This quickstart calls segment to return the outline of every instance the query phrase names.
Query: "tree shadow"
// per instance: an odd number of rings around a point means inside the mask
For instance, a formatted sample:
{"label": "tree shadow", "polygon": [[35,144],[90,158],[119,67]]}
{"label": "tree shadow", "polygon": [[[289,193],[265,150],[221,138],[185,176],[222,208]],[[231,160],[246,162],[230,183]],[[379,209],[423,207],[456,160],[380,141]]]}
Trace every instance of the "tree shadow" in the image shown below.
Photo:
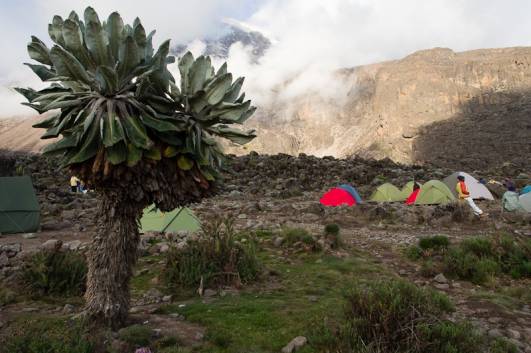
{"label": "tree shadow", "polygon": [[531,169],[531,91],[502,93],[498,92],[486,93],[473,98],[460,107],[460,112],[450,119],[434,123],[421,128],[413,144],[414,158],[416,162],[428,162],[438,166],[468,171],[479,170],[490,170],[504,166],[513,169],[506,174],[512,174]]}

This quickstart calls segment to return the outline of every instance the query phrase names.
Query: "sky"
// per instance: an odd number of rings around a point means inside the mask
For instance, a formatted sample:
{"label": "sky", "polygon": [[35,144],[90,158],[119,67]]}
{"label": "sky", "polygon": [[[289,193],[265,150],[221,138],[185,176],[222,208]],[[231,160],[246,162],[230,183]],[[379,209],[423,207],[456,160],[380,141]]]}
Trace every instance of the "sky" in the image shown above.
{"label": "sky", "polygon": [[448,47],[457,51],[484,48],[531,45],[530,1],[524,0],[347,0],[202,0],[198,1],[168,0],[94,0],[89,2],[76,0],[0,0],[0,49],[2,56],[0,63],[0,117],[30,113],[20,105],[21,98],[9,89],[14,85],[38,87],[39,82],[22,63],[30,61],[26,52],[26,45],[31,35],[35,35],[48,43],[47,25],[55,13],[66,17],[72,8],[81,14],[87,5],[93,6],[102,18],[117,9],[128,23],[139,16],[147,30],[156,29],[155,44],[170,38],[174,44],[188,42],[198,38],[213,37],[221,31],[223,18],[234,18],[261,30],[273,39],[275,44],[257,64],[249,58],[248,48],[237,45],[230,49],[229,69],[248,78],[246,84],[260,103],[274,98],[270,93],[287,79],[291,82],[286,88],[286,97],[292,97],[312,89],[332,96],[343,87],[336,86],[331,74],[336,69],[403,57],[417,50],[435,47]]}

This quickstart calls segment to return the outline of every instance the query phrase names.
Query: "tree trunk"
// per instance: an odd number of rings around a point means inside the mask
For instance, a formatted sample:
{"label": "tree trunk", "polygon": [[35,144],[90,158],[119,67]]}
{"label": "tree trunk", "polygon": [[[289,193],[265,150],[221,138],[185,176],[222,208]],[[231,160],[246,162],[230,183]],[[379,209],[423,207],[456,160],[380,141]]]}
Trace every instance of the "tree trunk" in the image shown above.
{"label": "tree trunk", "polygon": [[124,325],[127,318],[130,304],[129,284],[137,258],[138,246],[140,239],[138,224],[143,209],[143,205],[131,201],[128,190],[102,190],[98,216],[98,231],[88,253],[88,265],[87,288],[85,295],[86,303],[85,312],[91,321],[100,324],[116,329]]}

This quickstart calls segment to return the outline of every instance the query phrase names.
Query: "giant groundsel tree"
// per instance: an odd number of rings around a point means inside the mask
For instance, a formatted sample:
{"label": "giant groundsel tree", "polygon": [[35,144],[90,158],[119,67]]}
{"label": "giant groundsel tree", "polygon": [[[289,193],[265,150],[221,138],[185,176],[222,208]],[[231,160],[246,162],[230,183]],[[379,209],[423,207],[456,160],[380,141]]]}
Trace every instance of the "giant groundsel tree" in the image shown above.
{"label": "giant groundsel tree", "polygon": [[167,66],[176,60],[169,54],[169,41],[164,41],[155,52],[152,43],[154,32],[147,34],[139,19],[127,26],[115,11],[102,23],[93,8],[85,9],[83,21],[73,11],[66,20],[56,15],[48,28],[53,44],[51,50],[35,36],[28,45],[29,56],[41,64],[27,64],[43,81],[51,83],[47,88],[37,91],[30,88],[17,88],[28,100],[27,105],[41,113],[49,112],[48,117],[34,127],[47,129],[42,138],[61,138],[45,148],[44,152],[61,154],[65,166],[100,193],[98,230],[88,254],[89,268],[85,312],[94,320],[115,327],[123,324],[129,310],[129,282],[136,259],[139,239],[138,221],[145,206],[154,203],[163,211],[200,200],[214,191],[224,157],[217,138],[225,138],[242,145],[254,138],[254,132],[235,129],[230,125],[244,123],[256,110],[241,92],[243,78],[233,79],[225,64],[215,71],[209,58],[202,56],[196,59],[189,52],[179,60],[180,84],[176,83]]}

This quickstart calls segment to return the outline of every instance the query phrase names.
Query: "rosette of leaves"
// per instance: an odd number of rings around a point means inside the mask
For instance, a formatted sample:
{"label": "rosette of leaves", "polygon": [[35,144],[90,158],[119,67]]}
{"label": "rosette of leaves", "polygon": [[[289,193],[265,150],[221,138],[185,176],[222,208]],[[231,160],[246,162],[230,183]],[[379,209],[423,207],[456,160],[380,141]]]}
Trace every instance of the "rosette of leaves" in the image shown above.
{"label": "rosette of leaves", "polygon": [[49,117],[34,126],[47,129],[42,138],[58,138],[43,151],[62,154],[64,165],[99,193],[98,229],[87,255],[88,267],[85,313],[95,321],[116,328],[125,323],[129,307],[129,282],[137,256],[137,248],[140,240],[138,224],[144,208],[152,203],[165,212],[212,194],[223,157],[217,138],[225,138],[242,145],[255,137],[252,131],[245,132],[231,127],[248,119],[255,110],[240,92],[243,79],[233,80],[225,65],[215,72],[208,57],[200,57],[195,60],[191,54],[184,55],[178,64],[182,79],[177,83],[167,67],[176,60],[169,54],[169,41],[163,42],[155,52],[152,43],[154,32],[147,34],[139,19],[127,26],[115,11],[103,23],[91,7],[85,10],[83,20],[73,11],[66,20],[56,15],[48,28],[53,44],[51,49],[35,36],[28,45],[29,56],[40,64],[27,64],[43,81],[51,83],[48,87],[38,91],[29,88],[17,90],[29,100],[26,104],[41,113],[47,113]]}
{"label": "rosette of leaves", "polygon": [[133,167],[143,160],[155,163],[163,158],[174,159],[181,170],[192,170],[203,186],[214,180],[223,158],[223,154],[215,137],[223,137],[241,145],[255,137],[254,133],[233,129],[229,125],[243,123],[255,110],[240,92],[243,77],[233,81],[225,63],[216,73],[208,57],[199,57],[196,61],[189,52],[178,61],[182,79],[179,88],[166,66],[176,60],[169,54],[169,41],[164,41],[155,53],[152,42],[155,31],[147,34],[140,21],[136,19],[132,26],[124,24],[118,12],[113,13],[102,24],[95,11],[90,7],[85,10],[83,22],[74,11],[65,20],[56,15],[49,27],[49,34],[55,45],[50,49],[35,36],[28,45],[29,56],[41,64],[26,64],[44,81],[52,84],[43,90],[17,89],[29,100],[26,104],[41,113],[53,111],[50,117],[33,126],[47,129],[42,139],[62,137],[59,141],[49,144],[43,153],[63,153],[65,165],[72,166],[83,179],[96,184],[110,174],[115,166]]}

